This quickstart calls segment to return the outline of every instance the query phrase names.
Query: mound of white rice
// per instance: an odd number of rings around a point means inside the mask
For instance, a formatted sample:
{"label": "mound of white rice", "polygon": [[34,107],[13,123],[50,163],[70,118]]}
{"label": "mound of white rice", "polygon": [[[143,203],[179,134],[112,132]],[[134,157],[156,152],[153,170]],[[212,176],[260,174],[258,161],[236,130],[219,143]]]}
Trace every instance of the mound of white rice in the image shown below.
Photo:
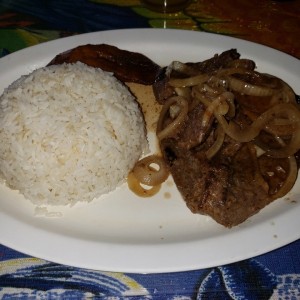
{"label": "mound of white rice", "polygon": [[147,141],[144,120],[138,104],[135,99],[125,86],[109,73],[85,65],[81,63],[45,67],[34,71],[30,74],[22,77],[5,90],[0,99],[0,176],[11,189],[19,190],[27,199],[38,205],[61,205],[74,204],[79,201],[90,201],[99,196],[113,190],[125,180],[129,172],[147,147]]}

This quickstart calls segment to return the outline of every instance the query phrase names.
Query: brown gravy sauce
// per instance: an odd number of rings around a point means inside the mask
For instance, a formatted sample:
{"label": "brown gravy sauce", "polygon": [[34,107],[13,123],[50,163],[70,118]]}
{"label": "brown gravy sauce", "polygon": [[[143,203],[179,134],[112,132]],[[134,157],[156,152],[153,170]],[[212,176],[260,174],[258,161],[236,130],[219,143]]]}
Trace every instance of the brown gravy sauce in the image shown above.
{"label": "brown gravy sauce", "polygon": [[135,96],[140,105],[145,118],[146,128],[148,132],[155,132],[156,130],[156,126],[160,111],[162,106],[159,104],[157,102],[154,95],[153,90],[151,85],[144,85],[136,83],[126,83],[126,84],[130,90]]}
{"label": "brown gravy sauce", "polygon": [[[158,119],[162,106],[158,104],[155,98],[152,87],[151,85],[144,85],[136,83],[126,83],[126,84],[130,90],[134,95],[139,103],[145,119],[146,126],[147,132],[155,133]],[[129,175],[127,181],[129,188],[137,195],[141,197],[149,197],[159,192],[161,185],[150,188],[149,189],[139,184],[134,178],[134,177]],[[171,196],[169,193],[165,195],[165,198],[170,198]],[[158,153],[159,151],[159,147],[156,147]]]}

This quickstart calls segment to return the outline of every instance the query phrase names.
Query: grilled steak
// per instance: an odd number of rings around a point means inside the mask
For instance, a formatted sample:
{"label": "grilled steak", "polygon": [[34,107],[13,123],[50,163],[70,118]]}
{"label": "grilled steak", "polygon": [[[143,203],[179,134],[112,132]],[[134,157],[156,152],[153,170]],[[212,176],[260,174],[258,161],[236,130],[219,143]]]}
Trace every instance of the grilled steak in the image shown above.
{"label": "grilled steak", "polygon": [[[188,207],[192,212],[211,216],[216,221],[224,226],[229,228],[239,224],[258,212],[264,207],[276,199],[276,194],[286,180],[290,168],[288,158],[275,158],[265,155],[258,156],[256,141],[244,142],[239,142],[226,135],[221,147],[215,155],[209,159],[206,154],[216,140],[215,136],[218,123],[213,114],[207,116],[206,105],[199,103],[190,109],[181,127],[169,136],[160,140],[160,147],[164,158],[168,165],[176,185]],[[173,72],[173,78],[182,78],[194,75],[192,70],[197,68],[204,72],[211,74],[233,63],[239,56],[235,50],[230,50],[207,61],[196,64],[188,64],[189,73],[179,74]],[[271,102],[263,97],[255,98],[254,112],[250,112],[248,105],[251,98],[236,93],[235,101],[241,101],[237,105],[234,120],[241,128],[246,127],[253,121],[248,118],[258,110],[266,111]],[[170,73],[165,73],[154,85],[155,93],[158,97],[157,101],[163,104],[170,95],[175,94],[175,89],[169,85]],[[267,133],[263,132],[257,137],[261,143],[270,144],[273,139]],[[171,117],[166,116],[166,127],[170,122]],[[204,124],[202,121],[205,116],[207,120]],[[250,68],[254,70],[254,62]],[[243,108],[245,103],[247,114]],[[194,74],[200,74],[196,70]]]}
{"label": "grilled steak", "polygon": [[[255,158],[256,154],[253,150],[253,145],[245,144],[237,144],[232,139],[212,161],[206,158],[204,149],[200,150],[187,151],[186,149],[180,148],[174,139],[165,139],[161,144],[161,148],[165,158],[169,165],[170,170],[177,187],[190,210],[194,213],[198,213],[208,215],[221,224],[227,227],[231,227],[241,223],[270,203],[273,199],[269,193],[269,187],[261,177],[260,162]],[[267,170],[269,171],[279,165],[277,161],[268,161],[271,165]],[[286,165],[286,161],[282,160],[281,164]]]}

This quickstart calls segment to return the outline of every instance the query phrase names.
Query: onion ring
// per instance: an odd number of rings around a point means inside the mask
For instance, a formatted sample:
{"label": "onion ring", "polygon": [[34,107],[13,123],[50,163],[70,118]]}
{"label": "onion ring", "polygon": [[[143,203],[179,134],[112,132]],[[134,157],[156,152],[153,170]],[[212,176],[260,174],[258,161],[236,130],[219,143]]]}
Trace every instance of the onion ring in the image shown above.
{"label": "onion ring", "polygon": [[225,136],[225,132],[222,127],[222,126],[219,125],[216,130],[217,137],[213,145],[207,150],[205,154],[206,154],[207,159],[209,159],[209,160],[219,151],[223,144]]}
{"label": "onion ring", "polygon": [[229,111],[229,106],[226,100],[230,99],[232,102],[234,97],[232,93],[228,92],[224,92],[216,97],[209,105],[206,109],[203,115],[202,124],[203,127],[207,126],[213,114],[224,115]]}
{"label": "onion ring", "polygon": [[259,85],[256,85],[246,82],[245,81],[232,76],[228,76],[227,78],[228,82],[230,88],[236,92],[247,95],[251,96],[255,96],[264,97],[271,96],[278,92],[279,91],[278,87],[277,89],[271,87]]}
{"label": "onion ring", "polygon": [[141,184],[136,178],[132,172],[131,171],[128,175],[127,181],[129,189],[137,195],[144,198],[149,197],[151,197],[157,193],[158,193],[161,187],[161,185],[157,185],[147,189],[141,186]]}
{"label": "onion ring", "polygon": [[[150,155],[138,161],[134,167],[132,171],[133,174],[139,182],[148,186],[155,186],[160,184],[166,180],[168,178],[169,174],[168,169],[166,164],[162,158],[156,155]],[[160,168],[157,170],[151,166],[151,164],[155,164]]]}
{"label": "onion ring", "polygon": [[281,148],[277,149],[268,149],[266,150],[266,154],[273,157],[282,158],[287,157],[293,155],[299,150],[300,146],[300,134],[298,134],[300,129],[300,124],[298,120],[298,122],[297,131],[293,132],[293,133],[289,141],[289,143]]}
{"label": "onion ring", "polygon": [[180,79],[176,78],[170,79],[169,84],[174,87],[188,87],[198,85],[203,83],[209,79],[209,75],[207,74],[199,74],[201,75],[196,75],[191,77]]}
{"label": "onion ring", "polygon": [[[177,96],[173,96],[168,99],[164,105],[161,111],[157,125],[157,136],[159,140],[161,140],[174,134],[183,123],[187,115],[188,111],[188,104],[187,100],[183,97]],[[168,112],[171,105],[173,105],[174,104],[178,104],[181,108],[181,109],[177,117],[169,124],[164,128],[162,128],[165,117]]]}
{"label": "onion ring", "polygon": [[275,199],[280,198],[284,196],[291,190],[294,185],[297,178],[298,173],[298,169],[296,160],[294,156],[290,156],[289,158],[288,156],[289,164],[289,172],[287,177],[280,189],[271,197]]}
{"label": "onion ring", "polygon": [[219,122],[223,126],[225,133],[235,140],[242,142],[248,142],[254,139],[265,126],[273,120],[277,114],[280,118],[284,115],[288,118],[296,123],[300,122],[300,112],[294,105],[286,103],[286,104],[281,103],[274,106],[259,116],[251,125],[246,128],[242,129],[234,122],[227,123],[226,119],[222,116],[216,114],[215,115]]}

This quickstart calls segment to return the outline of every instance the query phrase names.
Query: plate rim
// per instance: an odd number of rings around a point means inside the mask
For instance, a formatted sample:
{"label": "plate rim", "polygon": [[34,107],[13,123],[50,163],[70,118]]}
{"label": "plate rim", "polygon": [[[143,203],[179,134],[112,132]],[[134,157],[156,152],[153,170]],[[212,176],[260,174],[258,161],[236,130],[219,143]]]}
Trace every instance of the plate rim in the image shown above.
{"label": "plate rim", "polygon": [[[82,268],[131,273],[156,273],[173,272],[193,270],[217,266],[235,262],[244,259],[260,255],[288,244],[300,238],[300,233],[295,232],[288,237],[281,237],[281,243],[270,241],[270,244],[258,249],[254,247],[247,255],[234,251],[227,257],[215,258],[213,262],[195,261],[187,257],[178,257],[174,259],[167,255],[170,248],[168,244],[150,245],[138,245],[138,254],[134,248],[133,250],[131,245],[125,245],[115,244],[103,245],[101,250],[106,256],[112,253],[119,253],[122,251],[134,259],[129,266],[124,255],[122,262],[115,262],[111,259],[108,263],[101,260],[96,262],[92,259],[84,259],[78,255],[87,248],[78,245],[77,253],[55,257],[51,251],[45,251],[44,246],[40,245],[33,249],[28,244],[28,232],[20,230],[22,223],[4,214],[0,210],[0,224],[11,224],[10,232],[6,232],[3,225],[0,226],[0,242],[11,248],[29,255],[56,262]],[[24,56],[29,55],[33,51],[42,51],[49,46],[54,49],[57,45],[76,43],[79,40],[93,40],[94,37],[104,37],[105,42],[113,36],[128,35],[134,36],[143,33],[143,36],[150,36],[154,34],[162,36],[178,35],[184,32],[186,36],[202,36],[211,41],[219,44],[223,41],[246,45],[250,50],[254,48],[272,53],[286,61],[293,61],[297,60],[293,56],[272,48],[249,41],[243,40],[237,38],[210,33],[191,31],[180,29],[140,29],[118,29],[81,34],[62,38],[46,42],[17,51],[0,59],[0,64],[9,65],[15,58],[18,60]],[[69,245],[75,247],[77,240],[70,237],[62,241],[61,237],[55,233],[47,233],[52,237],[50,238],[63,243],[55,245],[62,251]],[[199,241],[195,242],[186,242],[179,246],[178,252],[183,251],[190,251],[194,253],[194,246],[205,248],[208,252],[210,250],[204,245],[199,245]],[[91,242],[85,242],[85,246],[87,245],[93,248],[89,253],[90,257],[95,257],[100,249]],[[245,238],[252,238],[257,240],[253,232],[245,230]],[[162,250],[164,253],[163,258],[165,262],[159,262],[155,265],[154,260],[161,255]],[[299,227],[300,223],[296,217],[291,222],[293,226]],[[278,224],[284,224],[284,220],[283,215],[278,218]],[[32,243],[36,242],[36,237],[29,235]],[[226,244],[226,238],[220,238],[219,242]],[[277,226],[278,234],[282,235],[284,232]],[[297,75],[297,67],[300,63],[296,62],[294,70]],[[145,253],[149,254],[147,263],[145,260]],[[213,241],[209,246],[218,247]],[[294,210],[291,216],[296,216],[296,210]],[[35,228],[35,233],[41,232]],[[24,237],[27,233],[27,242]],[[73,48],[66,45],[67,49]],[[23,238],[19,238],[22,233]]]}

